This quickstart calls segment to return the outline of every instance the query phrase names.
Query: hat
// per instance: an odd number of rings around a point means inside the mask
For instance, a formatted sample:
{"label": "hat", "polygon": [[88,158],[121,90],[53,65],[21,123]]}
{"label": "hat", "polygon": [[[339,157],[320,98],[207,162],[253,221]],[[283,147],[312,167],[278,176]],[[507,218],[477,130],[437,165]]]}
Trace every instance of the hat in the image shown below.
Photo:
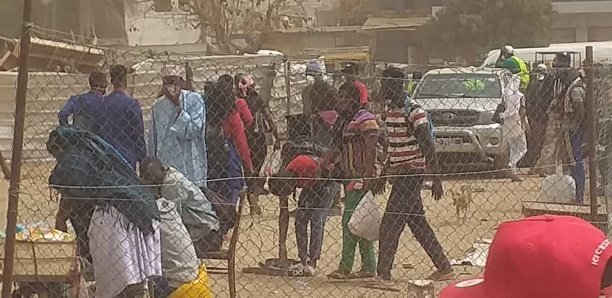
{"label": "hat", "polygon": [[321,67],[317,61],[310,61],[307,66],[306,69],[306,75],[310,75],[319,74],[323,72]]}
{"label": "hat", "polygon": [[183,66],[177,65],[168,65],[163,68],[162,67],[161,75],[162,77],[166,77],[177,76],[183,79],[184,81],[186,78],[186,72]]}
{"label": "hat", "polygon": [[536,75],[537,79],[541,81],[545,79],[546,73],[548,69],[548,67],[544,64],[538,64],[536,68]]}
{"label": "hat", "polygon": [[507,53],[508,54],[514,54],[514,49],[511,45],[507,45],[502,48],[503,52]]}
{"label": "hat", "polygon": [[541,298],[548,297],[563,298],[598,297],[602,277],[608,261],[612,255],[609,241],[605,234],[589,223],[576,217],[544,215],[503,223],[499,226],[490,249],[483,278],[464,281],[447,286],[440,294],[440,298]]}

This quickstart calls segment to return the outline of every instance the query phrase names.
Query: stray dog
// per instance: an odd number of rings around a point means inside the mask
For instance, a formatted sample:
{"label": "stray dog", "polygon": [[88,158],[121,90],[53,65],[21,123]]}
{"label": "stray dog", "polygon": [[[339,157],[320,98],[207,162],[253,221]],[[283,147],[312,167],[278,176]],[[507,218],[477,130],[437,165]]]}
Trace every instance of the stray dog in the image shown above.
{"label": "stray dog", "polygon": [[467,217],[467,213],[470,208],[470,204],[472,203],[473,191],[470,185],[462,185],[460,191],[451,190],[452,197],[453,201],[453,205],[456,209],[456,215],[458,219],[461,218],[462,213],[464,221]]}

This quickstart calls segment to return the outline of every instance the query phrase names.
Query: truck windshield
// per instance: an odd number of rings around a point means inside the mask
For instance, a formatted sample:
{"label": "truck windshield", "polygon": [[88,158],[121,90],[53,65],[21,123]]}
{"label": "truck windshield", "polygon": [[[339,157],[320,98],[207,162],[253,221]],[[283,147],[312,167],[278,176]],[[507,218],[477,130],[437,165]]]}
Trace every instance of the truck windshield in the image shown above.
{"label": "truck windshield", "polygon": [[502,96],[500,78],[494,74],[458,73],[456,74],[430,74],[425,76],[422,83],[416,92],[414,97],[417,99],[438,98],[498,98]]}

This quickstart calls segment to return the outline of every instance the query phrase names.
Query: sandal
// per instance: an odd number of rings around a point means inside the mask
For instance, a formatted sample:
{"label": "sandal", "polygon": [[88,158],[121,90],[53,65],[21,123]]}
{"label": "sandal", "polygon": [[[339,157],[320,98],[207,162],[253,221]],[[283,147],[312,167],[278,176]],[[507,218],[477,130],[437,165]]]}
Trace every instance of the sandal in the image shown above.
{"label": "sandal", "polygon": [[348,280],[355,279],[357,278],[355,274],[351,273],[346,273],[339,270],[337,270],[327,275],[327,277],[330,279],[341,280]]}
{"label": "sandal", "polygon": [[438,270],[432,273],[428,278],[429,280],[438,281],[447,281],[451,280],[455,277],[454,272],[452,268],[450,268],[446,270]]}
{"label": "sandal", "polygon": [[372,272],[361,271],[361,270],[354,273],[353,274],[356,278],[361,279],[371,279],[375,277],[376,277],[376,273]]}

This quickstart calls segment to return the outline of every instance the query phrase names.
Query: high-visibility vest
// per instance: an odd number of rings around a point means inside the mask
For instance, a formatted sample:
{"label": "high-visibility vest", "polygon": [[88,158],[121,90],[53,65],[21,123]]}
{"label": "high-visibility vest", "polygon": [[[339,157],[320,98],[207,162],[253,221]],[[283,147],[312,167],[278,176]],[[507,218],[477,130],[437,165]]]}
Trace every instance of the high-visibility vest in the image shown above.
{"label": "high-visibility vest", "polygon": [[530,76],[529,71],[527,65],[523,60],[516,56],[512,56],[512,58],[516,61],[519,66],[519,75],[521,82],[521,90],[525,91],[530,81]]}
{"label": "high-visibility vest", "polygon": [[415,90],[416,86],[418,82],[414,80],[410,80],[409,82],[408,80],[407,89],[408,95],[412,97]]}

